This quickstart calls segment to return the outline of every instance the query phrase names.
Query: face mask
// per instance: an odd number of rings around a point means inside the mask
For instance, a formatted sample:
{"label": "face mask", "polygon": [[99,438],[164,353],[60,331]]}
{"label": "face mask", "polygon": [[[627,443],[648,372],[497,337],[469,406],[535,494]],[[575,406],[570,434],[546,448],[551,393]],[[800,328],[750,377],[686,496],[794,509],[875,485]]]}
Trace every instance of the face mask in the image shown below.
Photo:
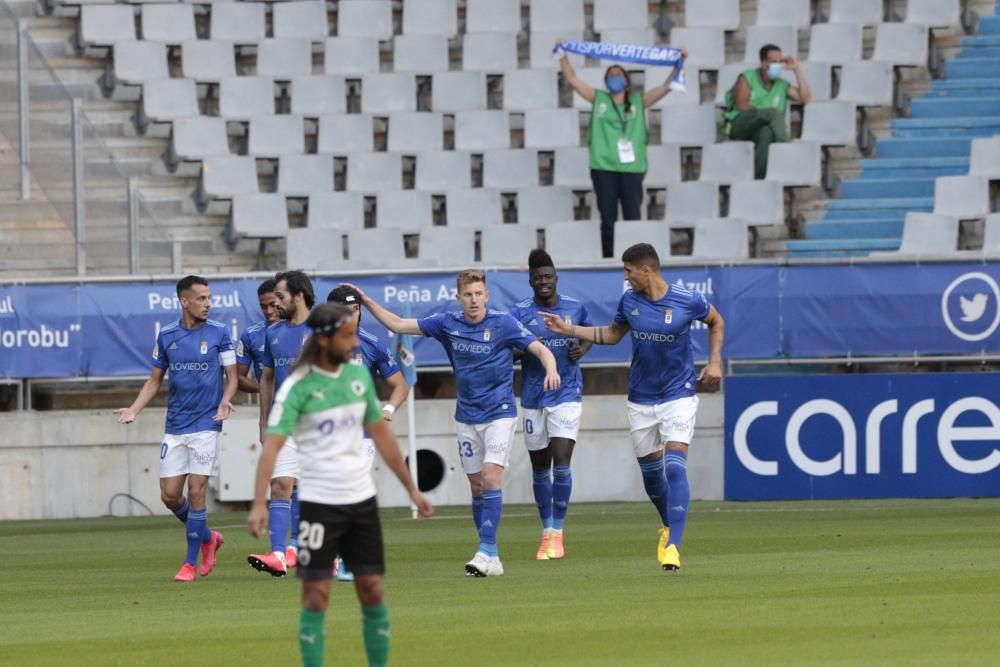
{"label": "face mask", "polygon": [[770,63],[767,68],[767,74],[770,79],[774,80],[780,77],[783,71],[784,67],[783,63]]}
{"label": "face mask", "polygon": [[624,76],[609,76],[606,82],[609,91],[614,94],[622,92],[626,87],[626,81]]}

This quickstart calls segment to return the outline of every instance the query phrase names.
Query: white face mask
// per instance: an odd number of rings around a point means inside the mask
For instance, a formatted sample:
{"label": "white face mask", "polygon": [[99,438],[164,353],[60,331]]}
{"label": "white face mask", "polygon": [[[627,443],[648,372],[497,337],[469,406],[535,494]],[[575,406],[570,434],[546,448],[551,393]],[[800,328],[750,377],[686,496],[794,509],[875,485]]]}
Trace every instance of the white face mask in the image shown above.
{"label": "white face mask", "polygon": [[767,69],[767,73],[769,78],[773,80],[779,78],[783,72],[785,66],[781,63],[769,63]]}

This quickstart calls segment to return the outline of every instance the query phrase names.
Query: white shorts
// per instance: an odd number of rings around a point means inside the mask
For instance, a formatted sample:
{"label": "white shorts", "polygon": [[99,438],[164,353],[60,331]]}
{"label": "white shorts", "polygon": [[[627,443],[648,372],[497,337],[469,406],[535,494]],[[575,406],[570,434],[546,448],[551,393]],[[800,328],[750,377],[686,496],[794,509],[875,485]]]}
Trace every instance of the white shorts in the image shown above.
{"label": "white shorts", "polygon": [[524,438],[528,451],[537,451],[547,449],[550,438],[565,438],[575,441],[578,436],[582,411],[582,402],[567,402],[555,406],[538,409],[524,408]]}
{"label": "white shorts", "polygon": [[480,473],[486,463],[495,464],[505,468],[507,467],[516,424],[516,418],[511,417],[499,419],[485,424],[474,425],[457,423],[456,428],[458,440],[459,454],[465,474]]}
{"label": "white shorts", "polygon": [[697,396],[684,397],[656,405],[642,405],[627,401],[630,432],[635,456],[641,458],[663,449],[666,442],[675,442],[690,444],[694,432],[698,401]]}
{"label": "white shorts", "polygon": [[300,469],[299,456],[297,445],[290,436],[279,451],[275,464],[271,479],[282,477],[290,477],[298,479],[300,475]]}
{"label": "white shorts", "polygon": [[370,472],[373,468],[376,449],[373,439],[369,438],[363,438],[363,443],[368,460],[368,468]]}
{"label": "white shorts", "polygon": [[213,476],[219,448],[221,433],[217,431],[202,431],[194,433],[180,435],[166,434],[163,438],[160,453],[160,478],[167,478],[189,474]]}

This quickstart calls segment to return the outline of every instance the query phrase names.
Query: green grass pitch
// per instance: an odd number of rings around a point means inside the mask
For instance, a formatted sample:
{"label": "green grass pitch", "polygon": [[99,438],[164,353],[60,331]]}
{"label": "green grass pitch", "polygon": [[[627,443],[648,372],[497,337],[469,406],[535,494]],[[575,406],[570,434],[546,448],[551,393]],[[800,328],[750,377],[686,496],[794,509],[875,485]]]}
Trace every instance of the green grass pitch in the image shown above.
{"label": "green grass pitch", "polygon": [[[477,542],[467,509],[443,508],[433,521],[417,524],[398,509],[383,512],[388,562],[387,597],[393,632],[392,663],[399,666],[760,665],[1000,665],[1000,500],[693,503],[679,573],[664,573],[654,560],[658,523],[649,504],[573,504],[566,530],[567,559],[560,562],[535,562],[538,522],[532,506],[508,506],[499,532],[506,577],[469,580],[462,571]],[[293,577],[277,580],[249,569],[244,556],[260,547],[242,529],[243,514],[210,515],[227,540],[215,573],[186,586],[171,580],[183,557],[183,529],[173,517],[0,523],[0,549],[6,564],[0,575],[0,663],[7,665],[292,665],[298,663],[297,633],[299,582]],[[327,624],[327,665],[364,665],[359,610],[350,584],[335,584]]]}

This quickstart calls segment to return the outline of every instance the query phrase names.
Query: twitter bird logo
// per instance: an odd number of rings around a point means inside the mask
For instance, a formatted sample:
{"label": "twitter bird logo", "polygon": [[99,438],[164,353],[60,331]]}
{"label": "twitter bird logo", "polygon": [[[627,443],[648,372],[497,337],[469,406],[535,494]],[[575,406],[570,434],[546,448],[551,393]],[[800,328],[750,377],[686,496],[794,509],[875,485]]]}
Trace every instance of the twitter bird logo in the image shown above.
{"label": "twitter bird logo", "polygon": [[960,306],[962,314],[961,321],[967,323],[976,322],[985,314],[988,303],[988,294],[984,293],[978,293],[969,298],[960,295]]}

